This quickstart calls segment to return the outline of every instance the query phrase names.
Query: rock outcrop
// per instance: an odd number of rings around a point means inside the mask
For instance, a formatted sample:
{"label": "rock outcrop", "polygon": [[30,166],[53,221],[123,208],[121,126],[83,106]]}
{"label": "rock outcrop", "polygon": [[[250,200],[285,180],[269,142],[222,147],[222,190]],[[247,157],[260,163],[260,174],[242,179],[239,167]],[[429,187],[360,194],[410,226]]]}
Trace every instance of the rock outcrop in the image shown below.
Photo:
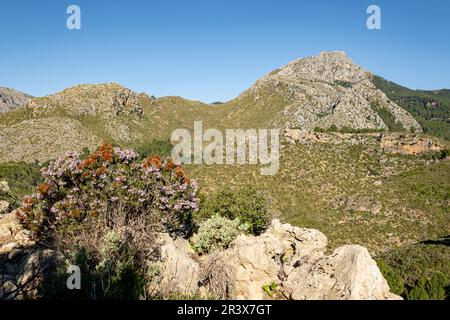
{"label": "rock outcrop", "polygon": [[406,154],[411,155],[415,155],[424,153],[437,152],[444,150],[444,146],[435,139],[425,137],[421,137],[416,135],[410,134],[394,134],[390,135],[383,135],[380,143],[382,148],[386,151],[392,153]]}
{"label": "rock outcrop", "polygon": [[[8,182],[5,180],[1,180],[0,183],[0,196],[5,195],[9,195],[10,191],[11,191]],[[10,208],[10,204],[8,201],[4,200],[0,200],[0,216],[6,213],[7,213]]]}
{"label": "rock outcrop", "polygon": [[394,133],[390,132],[380,133],[343,133],[333,132],[329,133],[319,132],[310,132],[298,129],[285,129],[284,134],[286,141],[292,144],[300,144],[323,143],[338,145],[344,143],[354,145],[358,144],[364,146],[375,145],[377,149],[381,149],[389,153],[396,154],[402,154],[415,155],[427,153],[434,153],[439,152],[445,149],[444,145],[435,138],[431,138],[412,133]]}
{"label": "rock outcrop", "polygon": [[376,263],[371,257],[366,249],[360,246],[352,245],[347,245],[336,249],[331,255],[323,257],[312,264],[303,264],[293,270],[283,284],[283,288],[287,296],[292,299],[297,300],[311,299],[318,300],[358,300],[399,299],[399,297],[390,293],[388,284],[381,274]]}
{"label": "rock outcrop", "polygon": [[3,214],[7,213],[10,206],[9,202],[2,200],[0,200],[0,217]]}
{"label": "rock outcrop", "polygon": [[[230,248],[199,257],[195,254],[187,240],[180,238],[173,240],[168,234],[161,234],[157,239],[160,254],[156,261],[149,262],[148,272],[153,277],[148,289],[152,295],[169,298],[184,296],[200,296],[209,298],[253,300],[260,299],[401,299],[390,292],[388,284],[366,249],[356,245],[348,245],[337,248],[332,254],[326,255],[327,237],[317,230],[299,228],[274,220],[266,232],[259,236],[239,236]],[[15,299],[32,298],[36,296],[36,290],[45,275],[55,262],[57,255],[54,251],[43,248],[36,247],[18,221],[13,212],[0,219],[0,299]]]}
{"label": "rock outcrop", "polygon": [[182,238],[174,240],[167,234],[162,234],[157,241],[160,246],[160,256],[158,261],[152,263],[149,268],[153,274],[152,280],[148,289],[152,295],[167,297],[172,297],[179,295],[192,296],[198,294],[199,290],[198,285],[200,267],[195,258],[195,254],[188,241]]}
{"label": "rock outcrop", "polygon": [[32,98],[32,97],[26,94],[13,89],[0,87],[0,113],[5,112],[11,111],[22,106],[27,104]]}
{"label": "rock outcrop", "polygon": [[1,180],[0,183],[0,192],[3,193],[9,193],[11,191],[8,183],[6,180]]}

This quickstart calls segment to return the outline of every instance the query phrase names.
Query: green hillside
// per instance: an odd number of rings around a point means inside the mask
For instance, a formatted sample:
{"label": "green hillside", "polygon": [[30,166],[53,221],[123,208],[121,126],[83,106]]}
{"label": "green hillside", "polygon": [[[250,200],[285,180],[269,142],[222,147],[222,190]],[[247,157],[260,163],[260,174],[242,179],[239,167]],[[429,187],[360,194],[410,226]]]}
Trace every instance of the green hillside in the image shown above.
{"label": "green hillside", "polygon": [[377,76],[373,76],[373,82],[377,88],[384,92],[388,98],[402,107],[412,114],[419,122],[423,128],[425,133],[450,140],[450,90],[447,89],[431,91],[419,90],[412,90]]}

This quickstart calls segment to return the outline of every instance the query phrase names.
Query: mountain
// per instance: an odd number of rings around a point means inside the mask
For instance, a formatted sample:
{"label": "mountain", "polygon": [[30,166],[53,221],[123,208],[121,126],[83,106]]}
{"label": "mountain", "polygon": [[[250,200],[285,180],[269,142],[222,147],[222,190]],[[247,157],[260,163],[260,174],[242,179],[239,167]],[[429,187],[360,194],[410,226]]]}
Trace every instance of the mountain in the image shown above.
{"label": "mountain", "polygon": [[13,89],[8,88],[0,87],[0,113],[5,112],[7,112],[15,109],[26,104],[27,103],[31,100],[32,96],[26,94]]}
{"label": "mountain", "polygon": [[425,133],[450,140],[450,90],[446,89],[430,91],[422,90],[412,90],[377,76],[373,76],[373,82],[376,87],[385,93],[388,98],[393,101],[412,114],[422,126]]}
{"label": "mountain", "polygon": [[101,85],[83,85],[67,89],[59,93],[41,98],[32,99],[28,104],[14,111],[0,114],[0,159],[10,161],[21,161],[32,162],[36,160],[41,161],[54,158],[67,150],[73,149],[79,151],[84,147],[95,148],[103,139],[127,141],[136,138],[138,133],[134,130],[130,130],[123,122],[131,122],[142,117],[142,109],[139,104],[139,95],[117,84],[103,84]]}

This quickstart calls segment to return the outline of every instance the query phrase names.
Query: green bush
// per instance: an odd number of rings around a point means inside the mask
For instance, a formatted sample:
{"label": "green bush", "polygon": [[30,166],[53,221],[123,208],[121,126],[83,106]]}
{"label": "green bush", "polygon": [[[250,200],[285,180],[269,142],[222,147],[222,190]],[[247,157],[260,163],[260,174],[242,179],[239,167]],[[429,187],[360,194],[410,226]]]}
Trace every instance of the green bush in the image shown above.
{"label": "green bush", "polygon": [[248,225],[251,233],[257,235],[265,230],[270,221],[270,216],[268,208],[268,202],[264,196],[258,191],[252,187],[245,187],[235,191],[228,189],[221,191],[214,197],[206,201],[202,207],[197,217],[201,221],[217,215],[232,220],[239,219],[240,223]]}
{"label": "green bush", "polygon": [[135,147],[136,152],[140,155],[140,159],[144,159],[150,156],[156,156],[154,155],[165,156],[170,156],[173,147],[170,141],[160,140],[153,140],[151,141],[150,141],[140,145],[136,148]]}
{"label": "green bush", "polygon": [[8,183],[11,190],[7,193],[0,193],[0,200],[8,201],[11,205],[11,207],[17,207],[20,205],[20,201],[24,196],[33,192],[36,185],[42,181],[40,170],[40,166],[37,164],[15,163],[0,163],[0,181],[5,179]]}
{"label": "green bush", "polygon": [[[449,299],[450,295],[448,290],[450,287],[450,257],[449,236],[444,238],[429,240],[420,243],[397,248],[383,254],[377,261],[381,271],[388,282],[393,292],[397,294],[401,294],[405,299],[418,300],[427,299]],[[399,290],[403,282],[403,291]]]}
{"label": "green bush", "polygon": [[238,219],[230,220],[219,215],[215,215],[201,224],[197,234],[193,237],[192,242],[194,248],[199,254],[208,253],[214,250],[221,249],[226,249],[230,244],[239,234],[247,231],[250,226],[241,223]]}
{"label": "green bush", "polygon": [[387,108],[383,107],[380,106],[379,103],[372,103],[371,106],[374,112],[378,114],[390,131],[395,132],[405,132],[405,128],[403,126],[400,122],[397,122],[395,117]]}
{"label": "green bush", "polygon": [[323,133],[327,131],[323,128],[317,126],[314,128],[314,132]]}
{"label": "green bush", "polygon": [[263,289],[264,293],[265,291],[269,297],[273,297],[276,291],[278,286],[277,285],[275,282],[271,282],[270,284],[263,285],[262,289]]}

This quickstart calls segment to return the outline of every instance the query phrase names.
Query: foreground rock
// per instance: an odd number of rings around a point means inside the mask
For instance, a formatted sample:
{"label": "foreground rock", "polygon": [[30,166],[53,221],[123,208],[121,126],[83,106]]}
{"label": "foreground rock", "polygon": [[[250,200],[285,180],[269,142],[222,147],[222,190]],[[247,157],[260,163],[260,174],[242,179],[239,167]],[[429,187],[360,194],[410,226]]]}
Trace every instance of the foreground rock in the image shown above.
{"label": "foreground rock", "polygon": [[[8,195],[10,192],[11,191],[9,185],[7,181],[3,180],[1,180],[0,183],[0,197],[3,193],[4,194]],[[10,204],[9,202],[4,200],[0,200],[0,216],[8,212],[9,207],[10,209]]]}
{"label": "foreground rock", "polygon": [[38,288],[41,284],[43,278],[48,272],[53,265],[55,257],[54,251],[47,249],[37,247],[34,242],[30,240],[28,232],[24,230],[13,212],[5,215],[0,219],[0,300],[27,299],[32,299],[38,296]]}
{"label": "foreground rock", "polygon": [[6,180],[1,180],[0,183],[0,193],[9,193],[11,191],[8,183]]}
{"label": "foreground rock", "polygon": [[367,250],[361,246],[349,245],[338,248],[329,256],[324,257],[313,264],[307,264],[301,265],[293,270],[287,279],[283,284],[283,288],[288,297],[295,300],[313,299],[318,300],[369,300],[399,299],[399,297],[391,293],[388,284],[381,274],[376,263],[370,256]]}
{"label": "foreground rock", "polygon": [[161,296],[170,298],[178,295],[187,296],[197,295],[199,291],[198,284],[200,268],[198,263],[195,260],[195,255],[187,240],[180,238],[174,240],[167,234],[162,234],[157,241],[161,244],[159,261],[152,263],[149,267],[150,272],[155,273],[149,287],[149,292],[155,296]]}
{"label": "foreground rock", "polygon": [[[326,254],[327,238],[317,230],[299,228],[273,220],[268,230],[259,237],[240,235],[230,248],[201,257],[195,254],[187,240],[180,238],[174,240],[168,234],[162,234],[158,237],[159,257],[148,264],[148,272],[152,277],[148,290],[151,295],[165,298],[198,297],[222,299],[260,300],[271,299],[337,299],[342,300],[371,299],[402,299],[390,292],[389,286],[366,249],[360,246],[352,245],[342,246],[329,255]],[[38,247],[30,239],[27,231],[22,228],[14,213],[9,213],[0,218],[0,299],[32,299],[38,297],[38,289],[42,284],[42,280],[55,263],[57,255],[54,251]]]}
{"label": "foreground rock", "polygon": [[8,210],[10,205],[7,201],[1,200],[0,201],[0,215],[1,215],[5,213],[7,213]]}
{"label": "foreground rock", "polygon": [[[366,249],[359,246],[344,246],[337,249],[330,255],[325,254],[327,238],[317,230],[299,228],[274,220],[268,230],[260,236],[239,236],[231,248],[203,257],[198,263],[192,254],[186,254],[191,250],[186,242],[181,246],[176,246],[177,259],[164,259],[162,265],[164,270],[173,270],[165,273],[160,282],[162,287],[178,288],[185,274],[186,286],[181,286],[184,294],[195,294],[222,299],[330,299],[368,299],[372,300],[385,299],[402,299],[390,292],[389,286]],[[192,285],[198,273],[200,269],[198,287]],[[179,251],[182,247],[186,248],[184,252]]]}

